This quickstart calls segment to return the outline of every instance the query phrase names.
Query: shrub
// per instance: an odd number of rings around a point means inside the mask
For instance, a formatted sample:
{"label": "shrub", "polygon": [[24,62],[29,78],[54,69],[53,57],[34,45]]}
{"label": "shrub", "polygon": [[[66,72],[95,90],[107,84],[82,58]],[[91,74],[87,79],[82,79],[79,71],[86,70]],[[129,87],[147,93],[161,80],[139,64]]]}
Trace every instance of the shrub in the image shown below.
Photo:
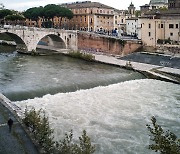
{"label": "shrub", "polygon": [[151,118],[152,124],[152,128],[150,125],[146,125],[148,129],[151,134],[150,135],[152,141],[156,143],[149,145],[149,149],[154,150],[156,152],[160,152],[162,154],[180,154],[180,139],[177,139],[177,136],[173,133],[168,130],[169,131],[164,132],[163,128],[159,125],[156,122],[156,118],[154,117]]}
{"label": "shrub", "polygon": [[74,52],[69,52],[69,54],[71,57],[78,58],[88,61],[94,61],[95,57],[91,54],[85,53],[83,53],[79,51],[72,51]]}
{"label": "shrub", "polygon": [[53,131],[54,133],[53,129],[50,128],[48,117],[46,116],[44,111],[40,110],[37,111],[33,108],[29,110],[28,111],[26,107],[25,111],[25,115],[23,119],[22,120],[26,127],[27,126],[28,127],[31,132],[32,132],[33,136],[43,150],[43,153],[50,154],[48,153],[59,154],[91,154],[95,152],[95,146],[92,145],[91,142],[90,138],[87,135],[85,130],[84,129],[83,133],[81,137],[79,137],[79,144],[73,142],[73,134],[71,130],[69,134],[66,133],[65,135],[65,139],[61,140],[63,141],[55,142],[54,140]]}

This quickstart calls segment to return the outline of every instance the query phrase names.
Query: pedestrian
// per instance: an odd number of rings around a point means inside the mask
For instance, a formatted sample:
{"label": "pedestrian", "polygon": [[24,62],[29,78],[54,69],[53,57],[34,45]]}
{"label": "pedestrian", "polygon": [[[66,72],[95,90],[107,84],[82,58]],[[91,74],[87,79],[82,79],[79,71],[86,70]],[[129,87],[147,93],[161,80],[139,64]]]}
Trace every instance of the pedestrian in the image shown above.
{"label": "pedestrian", "polygon": [[13,121],[10,117],[7,123],[9,127],[9,132],[11,132],[11,130],[13,123]]}

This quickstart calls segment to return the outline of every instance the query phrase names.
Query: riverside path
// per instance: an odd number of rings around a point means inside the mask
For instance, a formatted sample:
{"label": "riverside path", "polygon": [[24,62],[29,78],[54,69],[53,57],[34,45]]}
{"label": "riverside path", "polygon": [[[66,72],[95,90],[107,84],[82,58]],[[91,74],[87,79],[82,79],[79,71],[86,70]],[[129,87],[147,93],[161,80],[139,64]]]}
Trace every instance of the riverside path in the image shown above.
{"label": "riverside path", "polygon": [[[7,105],[4,101],[4,97],[1,93],[0,95],[0,154],[38,154],[38,151],[27,134],[24,130],[21,125],[18,121],[14,115],[7,106]],[[9,129],[7,123],[9,116],[14,121],[11,132],[9,132]]]}

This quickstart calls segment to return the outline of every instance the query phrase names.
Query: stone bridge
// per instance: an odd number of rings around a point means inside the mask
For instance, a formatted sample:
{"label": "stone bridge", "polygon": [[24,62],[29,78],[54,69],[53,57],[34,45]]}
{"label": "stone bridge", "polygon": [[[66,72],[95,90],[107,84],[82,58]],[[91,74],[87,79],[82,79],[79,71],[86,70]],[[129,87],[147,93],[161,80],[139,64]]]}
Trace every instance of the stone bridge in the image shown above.
{"label": "stone bridge", "polygon": [[5,33],[11,37],[15,42],[17,46],[17,50],[22,50],[28,52],[36,51],[38,44],[44,44],[47,46],[51,46],[60,49],[68,49],[77,50],[77,32],[75,31],[66,30],[58,29],[51,29],[28,27],[30,28],[21,27],[23,28],[16,28],[0,29],[0,33]]}

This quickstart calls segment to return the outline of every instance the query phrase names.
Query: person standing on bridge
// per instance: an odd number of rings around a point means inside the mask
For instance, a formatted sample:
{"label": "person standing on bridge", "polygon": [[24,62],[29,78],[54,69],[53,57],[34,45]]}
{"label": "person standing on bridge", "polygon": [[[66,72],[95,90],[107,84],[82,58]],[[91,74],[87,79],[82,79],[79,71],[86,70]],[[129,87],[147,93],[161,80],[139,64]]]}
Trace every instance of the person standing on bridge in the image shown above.
{"label": "person standing on bridge", "polygon": [[10,117],[7,123],[9,127],[9,132],[11,132],[11,130],[13,123],[13,121]]}

